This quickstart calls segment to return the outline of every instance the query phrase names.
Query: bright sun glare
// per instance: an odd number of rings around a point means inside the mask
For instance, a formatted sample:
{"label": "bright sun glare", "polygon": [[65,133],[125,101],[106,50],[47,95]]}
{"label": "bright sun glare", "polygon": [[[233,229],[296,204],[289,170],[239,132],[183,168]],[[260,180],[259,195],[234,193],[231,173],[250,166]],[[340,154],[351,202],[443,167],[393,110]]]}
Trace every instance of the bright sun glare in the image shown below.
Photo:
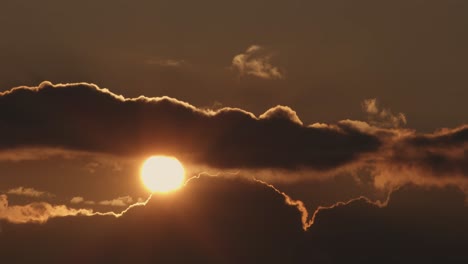
{"label": "bright sun glare", "polygon": [[150,156],[143,164],[141,170],[141,178],[146,188],[152,192],[156,192],[165,193],[178,189],[183,185],[185,177],[185,172],[184,168],[181,163],[177,159],[173,157],[161,156]]}

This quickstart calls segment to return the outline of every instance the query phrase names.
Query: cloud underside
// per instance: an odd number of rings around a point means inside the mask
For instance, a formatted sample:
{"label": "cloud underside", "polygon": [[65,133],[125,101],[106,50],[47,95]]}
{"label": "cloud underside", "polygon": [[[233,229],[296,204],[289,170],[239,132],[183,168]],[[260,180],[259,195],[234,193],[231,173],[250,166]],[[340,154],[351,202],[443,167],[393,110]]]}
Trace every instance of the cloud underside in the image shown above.
{"label": "cloud underside", "polygon": [[330,171],[360,167],[372,167],[376,176],[376,183],[383,186],[391,182],[398,184],[409,182],[428,184],[464,184],[468,174],[468,125],[450,129],[444,129],[431,134],[420,134],[408,129],[398,128],[399,122],[390,127],[391,121],[403,122],[388,110],[379,110],[375,100],[368,100],[363,105],[365,111],[375,119],[381,116],[382,122],[367,123],[362,121],[344,120],[334,124],[319,124],[305,125],[291,108],[284,106],[276,106],[257,116],[241,109],[224,107],[215,111],[198,108],[187,103],[168,97],[150,98],[142,96],[135,98],[126,98],[91,84],[82,83],[53,85],[47,81],[36,87],[19,87],[0,94],[0,159],[7,160],[37,159],[83,152],[129,157],[157,154],[173,155],[191,163],[221,169],[236,169],[297,171],[302,170],[325,174]]}
{"label": "cloud underside", "polygon": [[80,151],[106,153],[125,156],[145,154],[162,153],[185,157],[196,162],[219,168],[293,168],[308,167],[316,169],[327,169],[351,162],[361,154],[376,150],[380,145],[379,139],[373,135],[367,134],[346,125],[340,125],[321,128],[303,126],[294,111],[287,107],[279,106],[269,110],[259,117],[240,109],[225,108],[215,111],[203,110],[172,98],[149,98],[143,97],[128,99],[92,85],[86,84],[53,85],[46,82],[35,88],[17,88],[0,95],[0,150],[4,151],[32,147],[46,147]]}
{"label": "cloud underside", "polygon": [[[438,189],[407,186],[393,192],[386,206],[379,206],[364,199],[358,199],[345,203],[339,203],[332,207],[320,209],[316,212],[314,225],[305,233],[300,226],[301,213],[294,208],[284,203],[284,197],[273,189],[261,183],[236,179],[210,178],[199,178],[188,185],[178,195],[168,199],[156,196],[144,207],[133,208],[120,218],[100,217],[69,217],[52,219],[46,225],[14,225],[2,222],[0,246],[3,250],[2,260],[26,262],[33,259],[37,262],[51,261],[56,262],[69,260],[71,254],[76,257],[75,261],[83,263],[96,263],[103,259],[109,262],[129,260],[140,263],[168,262],[213,263],[255,263],[269,261],[273,263],[301,263],[305,258],[322,263],[358,262],[363,263],[392,263],[396,260],[429,260],[433,262],[463,260],[467,258],[465,243],[468,238],[468,212],[465,206],[463,193],[454,187]],[[27,248],[31,254],[22,254],[16,248]]]}

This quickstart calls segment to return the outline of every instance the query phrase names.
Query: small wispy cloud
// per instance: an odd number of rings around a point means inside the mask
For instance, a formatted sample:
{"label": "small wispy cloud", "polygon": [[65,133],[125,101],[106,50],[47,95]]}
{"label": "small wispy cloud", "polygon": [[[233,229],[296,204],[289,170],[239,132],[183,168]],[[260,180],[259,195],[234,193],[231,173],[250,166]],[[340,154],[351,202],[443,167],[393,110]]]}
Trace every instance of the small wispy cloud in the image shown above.
{"label": "small wispy cloud", "polygon": [[238,72],[240,76],[249,75],[265,79],[284,79],[284,73],[282,73],[278,67],[272,65],[271,61],[272,53],[268,52],[262,47],[258,45],[252,45],[243,53],[237,55],[233,58],[231,67]]}
{"label": "small wispy cloud", "polygon": [[389,128],[398,128],[407,123],[406,116],[402,113],[398,113],[396,114],[392,113],[390,109],[382,109],[379,107],[378,102],[376,98],[370,98],[372,99],[367,99],[363,101],[362,106],[363,110],[368,114],[369,123],[375,126]]}
{"label": "small wispy cloud", "polygon": [[[74,197],[70,200],[71,205],[72,204],[83,204],[92,205],[97,204],[107,206],[111,206],[122,207],[127,206],[133,203],[134,199],[130,196],[123,196],[108,200],[104,200],[97,202],[90,200],[86,200],[84,197],[78,196]],[[139,202],[143,201],[140,199],[138,199],[138,203]]]}
{"label": "small wispy cloud", "polygon": [[131,204],[132,202],[133,204],[133,198],[129,196],[124,196],[109,200],[104,200],[99,202],[100,205],[113,206],[118,206],[123,207]]}
{"label": "small wispy cloud", "polygon": [[5,192],[8,194],[22,196],[38,198],[41,197],[53,197],[54,195],[50,193],[42,191],[37,190],[33,188],[28,188],[20,186],[20,187],[10,189]]}
{"label": "small wispy cloud", "polygon": [[94,205],[95,203],[95,202],[90,200],[86,200],[82,197],[78,196],[74,197],[70,200],[71,205],[72,204],[79,204],[81,203],[89,205]]}
{"label": "small wispy cloud", "polygon": [[183,60],[173,59],[155,58],[153,58],[151,59],[146,60],[146,64],[153,65],[155,65],[165,67],[180,67],[187,63]]}

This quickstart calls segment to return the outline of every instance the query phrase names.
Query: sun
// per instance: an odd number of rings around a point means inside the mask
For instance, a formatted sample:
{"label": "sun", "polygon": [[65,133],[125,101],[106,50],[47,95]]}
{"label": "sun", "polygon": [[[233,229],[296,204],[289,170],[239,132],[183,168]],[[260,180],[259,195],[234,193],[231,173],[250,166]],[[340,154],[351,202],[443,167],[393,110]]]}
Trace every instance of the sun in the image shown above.
{"label": "sun", "polygon": [[163,156],[152,156],[146,159],[141,168],[141,177],[142,181],[146,188],[153,192],[165,193],[173,191],[178,189],[183,186],[185,178],[185,170],[183,166],[179,160],[173,157]]}

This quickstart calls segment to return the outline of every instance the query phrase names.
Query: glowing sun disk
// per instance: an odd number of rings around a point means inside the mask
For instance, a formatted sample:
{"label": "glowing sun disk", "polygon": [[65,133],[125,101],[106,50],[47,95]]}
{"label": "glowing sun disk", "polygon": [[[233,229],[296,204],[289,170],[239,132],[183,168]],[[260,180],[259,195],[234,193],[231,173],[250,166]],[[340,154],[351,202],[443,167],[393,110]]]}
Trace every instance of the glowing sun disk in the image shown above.
{"label": "glowing sun disk", "polygon": [[183,185],[185,177],[185,172],[184,168],[180,162],[174,157],[160,156],[151,156],[144,162],[141,168],[141,177],[142,181],[146,188],[152,192],[156,192],[165,193],[179,189]]}

